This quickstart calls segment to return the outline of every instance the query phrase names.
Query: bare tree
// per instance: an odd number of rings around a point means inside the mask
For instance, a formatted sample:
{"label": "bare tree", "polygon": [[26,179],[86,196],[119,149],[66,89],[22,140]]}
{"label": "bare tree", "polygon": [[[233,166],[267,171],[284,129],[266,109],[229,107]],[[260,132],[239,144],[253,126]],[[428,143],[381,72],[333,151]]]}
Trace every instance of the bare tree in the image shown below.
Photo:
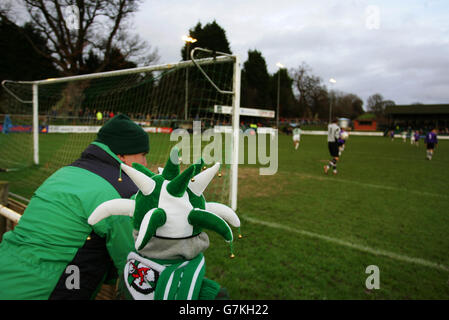
{"label": "bare tree", "polygon": [[[27,38],[35,51],[49,59],[60,69],[63,75],[74,75],[91,71],[101,72],[107,64],[111,65],[111,53],[118,48],[125,59],[132,59],[141,63],[148,63],[157,59],[157,52],[149,50],[149,45],[137,36],[131,34],[129,25],[132,14],[137,11],[140,0],[22,0],[22,4],[28,14],[30,21],[38,32],[47,39],[48,51],[43,51],[33,44],[32,39]],[[96,70],[86,70],[86,61],[89,52],[93,52],[101,58],[101,63]],[[9,14],[6,5],[3,11],[0,7],[1,18],[12,24],[16,24],[15,18]]]}
{"label": "bare tree", "polygon": [[385,108],[384,103],[384,98],[381,94],[377,93],[372,95],[367,99],[367,105],[368,111],[373,113],[377,116],[381,116],[383,113]]}
{"label": "bare tree", "polygon": [[303,116],[310,117],[321,116],[323,107],[327,100],[327,91],[325,87],[322,83],[322,79],[319,77],[312,74],[310,66],[303,62],[298,68],[291,71],[295,88],[298,94],[300,108],[303,108],[301,113]]}
{"label": "bare tree", "polygon": [[297,92],[300,107],[302,108],[306,108],[307,103],[306,102],[307,91],[306,86],[306,77],[308,76],[308,72],[312,69],[304,62],[296,69],[291,70],[291,73],[293,78],[293,82],[295,87],[295,91]]}
{"label": "bare tree", "polygon": [[355,119],[360,115],[364,113],[363,106],[363,100],[355,94],[350,93],[338,92],[336,96],[334,107],[334,111],[336,116],[342,117],[346,117],[351,119]]}

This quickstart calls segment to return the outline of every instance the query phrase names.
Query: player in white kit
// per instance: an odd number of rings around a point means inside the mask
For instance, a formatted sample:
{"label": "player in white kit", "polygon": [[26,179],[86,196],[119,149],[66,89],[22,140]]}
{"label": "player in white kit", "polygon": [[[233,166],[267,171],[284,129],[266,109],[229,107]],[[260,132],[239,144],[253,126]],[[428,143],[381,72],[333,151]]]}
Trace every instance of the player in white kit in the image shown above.
{"label": "player in white kit", "polygon": [[300,141],[301,135],[301,130],[298,126],[297,128],[294,128],[292,134],[293,132],[293,142],[295,150],[298,149]]}

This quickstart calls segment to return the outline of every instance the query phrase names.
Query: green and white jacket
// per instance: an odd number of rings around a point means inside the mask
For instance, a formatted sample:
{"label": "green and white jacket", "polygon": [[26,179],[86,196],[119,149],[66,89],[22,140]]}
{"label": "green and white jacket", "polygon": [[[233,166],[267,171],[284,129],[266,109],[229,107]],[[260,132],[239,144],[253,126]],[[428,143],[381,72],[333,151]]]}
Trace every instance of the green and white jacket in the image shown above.
{"label": "green and white jacket", "polygon": [[122,271],[125,266],[129,252],[134,249],[131,218],[123,216],[114,216],[94,225],[87,224],[87,220],[92,211],[100,204],[106,201],[119,198],[128,198],[137,192],[137,188],[126,174],[121,175],[120,161],[105,145],[94,142],[85,150],[80,158],[70,165],[60,169],[50,176],[35,192],[19,223],[14,230],[6,233],[0,245],[0,299],[93,299],[101,284],[110,276],[117,276],[117,271]]}

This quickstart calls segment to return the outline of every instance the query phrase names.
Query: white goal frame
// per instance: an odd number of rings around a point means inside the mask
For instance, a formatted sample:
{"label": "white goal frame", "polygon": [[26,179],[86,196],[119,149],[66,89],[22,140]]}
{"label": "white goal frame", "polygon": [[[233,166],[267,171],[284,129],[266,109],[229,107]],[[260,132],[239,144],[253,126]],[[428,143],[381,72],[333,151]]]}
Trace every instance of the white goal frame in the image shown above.
{"label": "white goal frame", "polygon": [[[237,208],[238,175],[239,143],[240,105],[241,71],[240,60],[238,56],[214,52],[212,53],[220,55],[210,58],[206,58],[195,60],[193,58],[193,52],[191,52],[192,60],[183,61],[172,63],[140,67],[120,70],[89,74],[57,78],[53,78],[35,81],[19,81],[3,80],[2,85],[8,93],[18,100],[23,103],[32,103],[33,158],[34,164],[39,165],[39,123],[38,119],[39,105],[39,87],[52,84],[71,81],[75,81],[118,76],[155,71],[163,71],[175,68],[185,68],[195,66],[204,74],[203,70],[198,66],[218,63],[233,62],[234,66],[233,71],[233,80],[232,91],[222,91],[212,83],[210,84],[219,92],[232,95],[232,105],[233,109],[232,116],[232,134],[230,174],[230,205],[234,211]],[[8,89],[6,83],[12,83],[27,84],[32,86],[32,101],[25,101],[21,99]],[[199,49],[203,51],[212,52],[206,49]]]}

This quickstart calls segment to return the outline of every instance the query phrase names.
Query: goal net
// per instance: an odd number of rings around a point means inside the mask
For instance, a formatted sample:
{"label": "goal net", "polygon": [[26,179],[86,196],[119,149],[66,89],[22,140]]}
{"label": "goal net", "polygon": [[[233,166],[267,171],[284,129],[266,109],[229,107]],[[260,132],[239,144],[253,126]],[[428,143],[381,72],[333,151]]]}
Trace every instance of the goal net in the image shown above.
{"label": "goal net", "polygon": [[[73,162],[94,139],[101,126],[112,117],[120,113],[126,114],[143,128],[150,135],[150,150],[147,160],[149,168],[154,172],[165,165],[172,148],[178,141],[171,139],[173,130],[182,129],[191,135],[195,124],[201,123],[201,130],[236,126],[238,122],[233,115],[214,113],[215,105],[239,107],[240,76],[237,56],[211,54],[207,57],[202,50],[200,59],[168,64],[62,78],[50,79],[32,82],[16,81],[3,81],[0,97],[0,148],[0,180],[9,180],[11,192],[30,198],[38,186],[56,170]],[[206,194],[208,201],[218,201],[235,206],[236,185],[232,183],[232,176],[236,177],[236,167],[224,158],[233,159],[232,151],[237,149],[231,144],[223,144],[220,178],[214,179]],[[181,164],[182,170],[195,161],[194,152],[190,152],[190,159],[183,158]]]}

